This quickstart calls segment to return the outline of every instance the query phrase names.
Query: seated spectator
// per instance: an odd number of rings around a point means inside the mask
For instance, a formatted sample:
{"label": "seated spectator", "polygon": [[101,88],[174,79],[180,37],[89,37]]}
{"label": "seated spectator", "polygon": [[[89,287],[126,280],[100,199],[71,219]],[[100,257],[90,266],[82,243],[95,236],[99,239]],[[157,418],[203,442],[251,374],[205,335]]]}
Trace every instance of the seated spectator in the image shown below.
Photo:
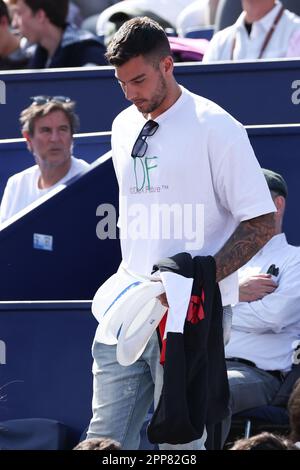
{"label": "seated spectator", "polygon": [[280,1],[274,0],[242,0],[243,11],[235,23],[229,27],[216,33],[212,39],[204,57],[203,62],[234,60],[250,60],[270,58],[279,58],[287,56],[289,45],[295,32],[300,30],[300,17],[284,8]]}
{"label": "seated spectator", "polygon": [[36,165],[10,177],[6,185],[0,208],[0,224],[8,219],[58,185],[64,183],[76,175],[84,171],[89,167],[88,162],[72,157],[73,135],[78,125],[78,118],[74,112],[75,103],[66,97],[35,97],[33,103],[21,112],[20,119],[23,135],[26,139],[28,148],[34,156]]}
{"label": "seated spectator", "polygon": [[173,28],[175,31],[177,18],[183,8],[190,4],[194,0],[172,0],[172,6],[170,7],[169,0],[156,0],[155,2],[152,0],[123,0],[104,10],[99,16],[97,22],[96,31],[98,35],[105,38],[105,43],[108,44],[114,34],[124,22],[134,17],[141,16],[147,16],[155,20],[164,28]]}
{"label": "seated spectator", "polygon": [[[275,234],[255,256],[239,270],[239,302],[233,308],[232,327],[230,340],[225,349],[228,376],[231,395],[230,402],[232,414],[258,406],[270,404],[281,386],[285,374],[291,370],[292,366],[294,348],[300,333],[300,247],[295,247],[288,244],[285,235],[282,231],[282,226],[288,190],[287,185],[282,176],[270,170],[263,170],[277,211],[274,215],[275,221]],[[230,419],[223,422],[223,437],[229,432]]]}
{"label": "seated spectator", "polygon": [[0,0],[0,70],[17,69],[21,68],[25,68],[28,61],[28,58],[26,54],[24,49],[20,46],[20,38],[16,35],[11,32],[10,27],[10,20],[8,8],[6,4],[3,0]]}
{"label": "seated spectator", "polygon": [[230,450],[255,450],[253,451],[262,450],[299,450],[292,442],[285,438],[268,432],[264,432],[262,433],[248,438],[237,440]]}
{"label": "seated spectator", "polygon": [[181,11],[177,18],[176,25],[176,29],[179,36],[184,36],[188,31],[192,29],[196,29],[200,28],[204,26],[209,26],[214,24],[216,10],[219,0],[194,0],[193,2]]}
{"label": "seated spectator", "polygon": [[288,408],[291,431],[289,438],[300,450],[300,378],[296,383],[290,396],[288,403]]}
{"label": "seated spectator", "polygon": [[121,447],[119,442],[112,440],[114,439],[104,438],[91,438],[80,442],[73,450],[120,450]]}
{"label": "seated spectator", "polygon": [[77,67],[89,65],[106,65],[106,61],[104,56],[105,48],[99,39],[91,33],[77,28],[73,25],[67,25],[66,20],[68,12],[69,0],[61,0],[58,2],[55,0],[17,0],[15,7],[14,18],[14,23],[22,35],[26,37],[30,43],[36,43],[37,47],[33,56],[28,65],[28,68],[61,67]]}

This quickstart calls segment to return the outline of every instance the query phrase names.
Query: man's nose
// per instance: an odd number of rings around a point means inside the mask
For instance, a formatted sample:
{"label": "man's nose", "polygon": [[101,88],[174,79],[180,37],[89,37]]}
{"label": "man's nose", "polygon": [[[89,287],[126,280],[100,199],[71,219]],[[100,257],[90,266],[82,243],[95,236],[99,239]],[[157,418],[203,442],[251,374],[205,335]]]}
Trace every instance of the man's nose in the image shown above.
{"label": "man's nose", "polygon": [[128,84],[126,85],[125,85],[123,89],[124,91],[125,96],[127,100],[132,101],[134,100],[135,94],[134,87],[132,85]]}
{"label": "man's nose", "polygon": [[58,131],[59,130],[53,129],[51,132],[50,136],[50,140],[53,141],[58,141],[60,139],[60,135]]}

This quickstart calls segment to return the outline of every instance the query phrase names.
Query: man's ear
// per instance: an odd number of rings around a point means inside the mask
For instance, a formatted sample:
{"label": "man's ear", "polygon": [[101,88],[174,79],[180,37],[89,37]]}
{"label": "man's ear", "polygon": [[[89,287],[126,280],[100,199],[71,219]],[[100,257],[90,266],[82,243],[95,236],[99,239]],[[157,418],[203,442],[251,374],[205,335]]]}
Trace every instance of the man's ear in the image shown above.
{"label": "man's ear", "polygon": [[275,204],[277,211],[277,213],[281,215],[284,213],[285,207],[286,202],[284,197],[280,195],[279,195],[275,197],[274,204]]}
{"label": "man's ear", "polygon": [[162,69],[165,75],[166,74],[172,74],[174,67],[174,62],[172,56],[168,56],[164,58],[163,58],[161,62]]}
{"label": "man's ear", "polygon": [[0,16],[0,26],[5,27],[9,27],[9,22],[6,16],[2,16],[1,18]]}
{"label": "man's ear", "polygon": [[23,131],[22,134],[26,141],[28,150],[31,152],[32,152],[32,148],[31,139],[29,133],[25,131]]}
{"label": "man's ear", "polygon": [[44,23],[47,19],[49,23],[49,20],[44,10],[42,9],[38,9],[35,13],[35,18],[39,20],[42,23]]}

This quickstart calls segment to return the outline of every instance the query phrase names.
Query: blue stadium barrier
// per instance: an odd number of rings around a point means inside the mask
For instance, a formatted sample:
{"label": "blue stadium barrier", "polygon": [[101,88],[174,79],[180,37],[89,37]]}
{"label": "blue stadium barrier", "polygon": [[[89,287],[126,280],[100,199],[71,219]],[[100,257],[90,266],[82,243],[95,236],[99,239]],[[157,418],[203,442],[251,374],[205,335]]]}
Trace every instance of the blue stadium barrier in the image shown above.
{"label": "blue stadium barrier", "polygon": [[[27,209],[26,214],[0,230],[0,277],[1,281],[0,300],[24,300],[91,299],[100,284],[115,271],[120,261],[119,239],[99,239],[96,234],[98,225],[105,215],[105,211],[117,206],[118,190],[111,160],[108,155],[93,163],[91,169],[71,183],[64,189],[55,190],[55,195],[47,194],[45,202],[38,201],[32,205],[38,205],[33,210]],[[289,195],[284,226],[289,242],[296,245],[300,245],[300,233],[297,220],[299,192],[299,177],[300,165],[297,153],[300,146],[300,125],[290,126],[258,126],[248,128],[249,136],[261,166],[279,171],[286,178],[289,188]],[[40,249],[39,238],[35,233],[53,237],[48,239],[42,238],[42,244],[53,241],[53,251]],[[104,213],[96,212],[100,204],[110,204],[109,208],[102,206]],[[109,228],[114,234],[116,220],[112,220]]]}
{"label": "blue stadium barrier", "polygon": [[214,33],[214,27],[212,26],[206,26],[208,27],[194,28],[187,29],[184,33],[184,37],[188,38],[197,39],[202,38],[200,39],[205,39],[210,40],[212,37]]}
{"label": "blue stadium barrier", "polygon": [[[33,165],[34,165],[34,157],[27,149],[25,139],[8,139],[4,140],[0,140],[0,201],[8,178],[13,175]],[[74,134],[74,155],[85,160],[90,163],[96,160],[101,155],[110,150],[110,141],[111,135],[109,132],[103,133],[83,134]]]}
{"label": "blue stadium barrier", "polygon": [[[177,80],[192,91],[216,101],[245,125],[288,123],[299,123],[300,83],[300,61],[295,59],[291,60],[282,59],[280,60],[264,60],[256,62],[205,64],[197,63],[179,63],[175,65],[175,73]],[[99,67],[88,69],[56,70],[40,71],[0,72],[0,80],[4,81],[6,86],[6,105],[0,105],[0,139],[14,138],[19,137],[18,117],[22,109],[30,105],[29,97],[37,94],[60,95],[67,95],[76,100],[78,113],[81,119],[81,132],[85,133],[90,132],[109,131],[114,117],[128,105],[119,86],[114,77],[114,70],[110,67]]]}
{"label": "blue stadium barrier", "polygon": [[97,324],[90,310],[90,302],[69,301],[71,302],[34,302],[8,303],[0,302],[0,318],[1,322],[0,343],[0,368],[1,372],[0,387],[0,422],[14,419],[45,418],[56,420],[68,426],[70,430],[69,445],[71,449],[77,442],[83,430],[88,424],[91,417],[92,381],[91,370],[92,366],[91,347]]}
{"label": "blue stadium barrier", "polygon": [[[91,299],[97,289],[118,267],[120,260],[119,240],[114,238],[116,221],[113,209],[118,207],[118,192],[111,160],[108,154],[95,162],[85,173],[72,179],[69,183],[58,187],[24,210],[25,216],[16,216],[5,223],[0,231],[0,277],[1,281],[0,300],[62,300],[77,299],[84,300]],[[111,211],[113,231],[108,239],[100,239],[98,223],[106,217],[105,209]],[[105,226],[102,232],[107,232]]]}
{"label": "blue stadium barrier", "polygon": [[256,126],[248,127],[247,129],[250,140],[260,164],[264,168],[268,168],[278,172],[286,179],[288,185],[289,193],[283,227],[288,239],[289,243],[296,245],[300,245],[300,228],[296,214],[298,214],[299,208],[299,185],[300,163],[298,157],[298,153],[300,146],[300,125],[261,126]]}

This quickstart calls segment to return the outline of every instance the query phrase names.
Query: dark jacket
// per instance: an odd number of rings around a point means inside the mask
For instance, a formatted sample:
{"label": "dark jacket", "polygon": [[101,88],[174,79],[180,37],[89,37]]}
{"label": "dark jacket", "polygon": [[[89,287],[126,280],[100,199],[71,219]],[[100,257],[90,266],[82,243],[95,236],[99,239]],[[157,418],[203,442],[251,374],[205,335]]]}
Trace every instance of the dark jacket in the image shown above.
{"label": "dark jacket", "polygon": [[173,257],[162,260],[157,265],[160,271],[168,270],[186,277],[193,277],[193,285],[191,295],[191,300],[184,326],[183,334],[168,332],[166,342],[166,348],[163,383],[163,388],[159,402],[148,428],[148,437],[151,443],[167,443],[174,444],[187,443],[201,438],[205,425],[220,423],[228,414],[229,388],[224,353],[222,320],[223,312],[219,288],[216,282],[216,270],[214,257],[208,256],[199,256],[192,258],[188,253],[181,253]]}
{"label": "dark jacket", "polygon": [[46,49],[39,45],[37,47],[33,56],[28,64],[28,68],[43,68],[47,67],[51,68],[70,67],[80,67],[88,64],[95,65],[107,65],[104,55],[105,53],[105,47],[97,37],[88,31],[82,30],[70,25],[68,25],[65,30],[62,39],[51,60],[47,65],[48,54]]}

